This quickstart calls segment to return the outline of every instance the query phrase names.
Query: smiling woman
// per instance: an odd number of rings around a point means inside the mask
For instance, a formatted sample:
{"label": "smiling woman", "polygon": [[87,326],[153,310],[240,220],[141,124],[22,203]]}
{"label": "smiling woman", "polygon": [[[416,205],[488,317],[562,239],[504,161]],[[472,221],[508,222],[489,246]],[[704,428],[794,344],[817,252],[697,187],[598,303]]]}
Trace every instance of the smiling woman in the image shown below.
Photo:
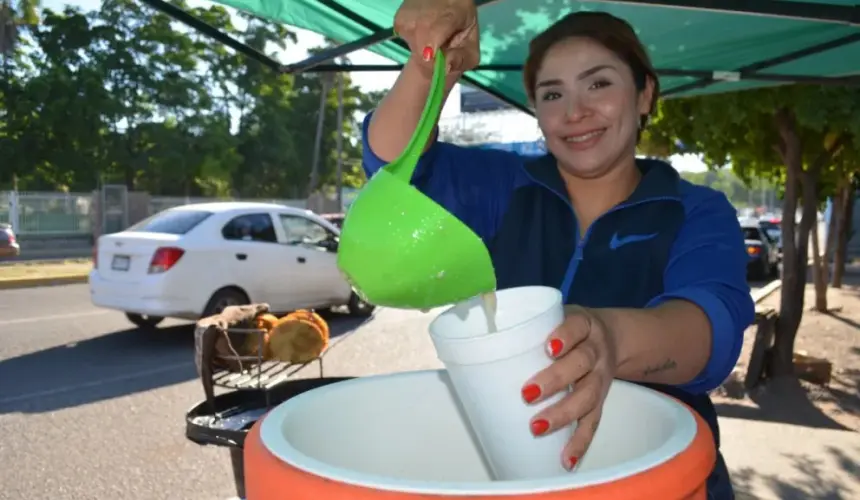
{"label": "smiling woman", "polygon": [[[702,415],[718,438],[717,415],[707,393],[725,379],[737,360],[745,328],[753,321],[754,309],[745,277],[748,258],[735,211],[722,193],[683,181],[669,163],[635,159],[635,146],[659,95],[659,85],[647,54],[630,24],[607,13],[579,12],[565,16],[530,42],[523,80],[550,153],[534,160],[510,152],[465,148],[431,139],[411,181],[417,188],[458,217],[482,238],[490,251],[499,289],[527,286],[550,286],[562,290],[567,314],[564,324],[547,338],[547,353],[555,360],[549,368],[522,382],[522,398],[536,404],[575,384],[576,391],[536,413],[529,424],[534,434],[547,434],[578,421],[573,437],[559,456],[565,467],[573,469],[590,443],[599,423],[610,382],[615,377],[641,383],[680,399]],[[448,90],[464,72],[478,65],[478,24],[473,0],[405,0],[396,17],[395,29],[413,52],[393,88],[364,123],[364,167],[369,176],[403,151],[417,123],[430,86],[429,71],[433,51],[443,50],[449,63]],[[734,498],[727,468],[720,457],[708,481],[708,498],[719,500]]]}

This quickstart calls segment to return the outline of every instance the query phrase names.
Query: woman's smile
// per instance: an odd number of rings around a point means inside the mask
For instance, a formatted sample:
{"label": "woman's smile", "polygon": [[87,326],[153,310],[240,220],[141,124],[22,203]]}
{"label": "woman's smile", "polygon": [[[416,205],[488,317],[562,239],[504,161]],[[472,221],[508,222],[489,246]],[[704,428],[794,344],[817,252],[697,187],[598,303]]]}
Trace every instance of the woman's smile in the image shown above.
{"label": "woman's smile", "polygon": [[567,149],[578,152],[586,151],[597,145],[603,137],[606,130],[606,128],[599,128],[581,133],[566,135],[561,138]]}

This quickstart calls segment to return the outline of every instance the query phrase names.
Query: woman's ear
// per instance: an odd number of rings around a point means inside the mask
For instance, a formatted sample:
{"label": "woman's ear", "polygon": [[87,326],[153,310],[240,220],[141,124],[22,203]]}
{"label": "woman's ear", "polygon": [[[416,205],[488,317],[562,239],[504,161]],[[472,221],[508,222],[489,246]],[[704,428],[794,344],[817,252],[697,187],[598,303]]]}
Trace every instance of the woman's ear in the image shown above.
{"label": "woman's ear", "polygon": [[654,94],[655,90],[655,82],[650,76],[646,76],[645,87],[639,92],[637,106],[639,115],[649,115],[652,113],[656,99]]}

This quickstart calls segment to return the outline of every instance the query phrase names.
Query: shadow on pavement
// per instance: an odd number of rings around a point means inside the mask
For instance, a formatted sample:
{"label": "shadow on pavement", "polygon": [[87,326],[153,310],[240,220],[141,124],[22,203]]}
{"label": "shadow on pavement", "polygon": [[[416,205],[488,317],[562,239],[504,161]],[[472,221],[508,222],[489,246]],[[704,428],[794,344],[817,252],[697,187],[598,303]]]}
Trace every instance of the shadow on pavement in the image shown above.
{"label": "shadow on pavement", "polygon": [[[786,377],[771,380],[747,393],[746,393],[741,380],[734,379],[726,382],[723,386],[728,394],[746,394],[756,406],[754,407],[742,404],[720,403],[715,404],[718,415],[724,417],[790,424],[815,428],[841,430],[852,430],[835,421],[820,411],[809,399],[808,394],[797,379],[792,377]],[[853,403],[845,403],[851,406],[858,405],[860,400]],[[858,396],[854,395],[851,399],[856,400]]]}
{"label": "shadow on pavement", "polygon": [[[54,347],[14,358],[0,361],[0,414],[13,413],[38,413],[55,411],[147,391],[193,380],[198,378],[193,356],[193,323],[150,330],[136,329],[121,330],[79,342]],[[343,337],[373,318],[355,318],[335,313],[323,315],[330,326],[331,338]]]}
{"label": "shadow on pavement", "polygon": [[828,452],[841,471],[827,471],[829,466],[821,461],[797,454],[785,455],[792,463],[793,471],[786,471],[785,475],[763,475],[756,473],[754,469],[748,467],[732,471],[732,480],[738,500],[753,500],[761,497],[756,495],[756,490],[769,490],[770,495],[765,498],[777,498],[781,500],[848,500],[857,498],[857,481],[846,484],[833,478],[828,472],[840,472],[842,477],[855,478],[860,477],[860,463],[843,451],[829,447]]}

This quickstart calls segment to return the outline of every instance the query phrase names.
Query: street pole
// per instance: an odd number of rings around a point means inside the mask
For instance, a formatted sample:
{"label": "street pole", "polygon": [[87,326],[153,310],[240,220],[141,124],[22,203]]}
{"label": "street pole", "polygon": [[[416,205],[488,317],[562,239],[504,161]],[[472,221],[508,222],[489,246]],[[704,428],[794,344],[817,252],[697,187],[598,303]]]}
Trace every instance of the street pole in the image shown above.
{"label": "street pole", "polygon": [[343,183],[343,160],[342,156],[343,144],[343,101],[344,79],[343,72],[336,75],[338,79],[337,94],[337,124],[336,147],[336,199],[339,212],[343,210],[343,201],[342,197]]}
{"label": "street pole", "polygon": [[321,154],[321,150],[325,113],[325,105],[327,97],[332,81],[332,74],[326,73],[321,76],[321,86],[320,105],[319,109],[311,171],[308,193],[309,198],[316,191],[319,180],[319,166]]}

